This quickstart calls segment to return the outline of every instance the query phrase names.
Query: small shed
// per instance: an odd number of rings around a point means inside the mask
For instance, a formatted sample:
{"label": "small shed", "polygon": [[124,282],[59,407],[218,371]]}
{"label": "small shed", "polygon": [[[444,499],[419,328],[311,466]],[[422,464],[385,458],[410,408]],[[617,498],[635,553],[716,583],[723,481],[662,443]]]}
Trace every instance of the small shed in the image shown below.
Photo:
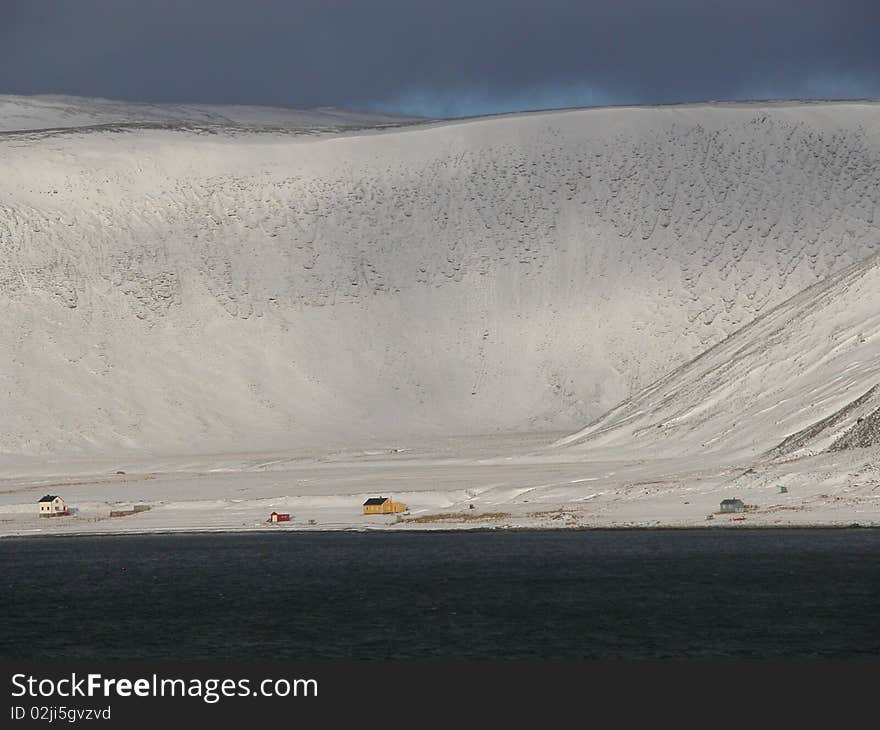
{"label": "small shed", "polygon": [[745,505],[742,500],[734,498],[732,499],[726,499],[721,502],[720,507],[720,511],[723,513],[745,512]]}
{"label": "small shed", "polygon": [[51,517],[69,515],[69,510],[63,499],[59,496],[55,495],[47,494],[38,501],[39,515],[42,517]]}
{"label": "small shed", "polygon": [[367,515],[374,514],[389,514],[405,512],[408,508],[404,503],[394,502],[390,497],[373,497],[366,500],[363,505],[363,514]]}
{"label": "small shed", "polygon": [[279,513],[274,511],[270,514],[269,521],[273,523],[284,522],[290,521],[290,513]]}

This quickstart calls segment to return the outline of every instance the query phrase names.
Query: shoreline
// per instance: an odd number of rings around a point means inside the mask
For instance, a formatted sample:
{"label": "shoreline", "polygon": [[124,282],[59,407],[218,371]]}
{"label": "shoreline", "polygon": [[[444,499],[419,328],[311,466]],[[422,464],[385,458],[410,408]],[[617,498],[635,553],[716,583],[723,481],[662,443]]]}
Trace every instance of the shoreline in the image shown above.
{"label": "shoreline", "polygon": [[189,528],[142,531],[108,531],[0,535],[0,542],[21,539],[40,539],[102,537],[134,537],[180,535],[217,535],[294,534],[298,535],[311,534],[370,533],[393,534],[441,534],[517,532],[719,532],[746,531],[750,532],[785,531],[880,531],[880,524],[853,524],[815,523],[800,525],[791,524],[779,525],[724,525],[690,526],[663,525],[649,526],[605,526],[513,527],[475,527],[413,528],[399,529],[344,527],[333,529],[296,529],[292,528],[270,529],[247,528],[241,529],[197,529]]}

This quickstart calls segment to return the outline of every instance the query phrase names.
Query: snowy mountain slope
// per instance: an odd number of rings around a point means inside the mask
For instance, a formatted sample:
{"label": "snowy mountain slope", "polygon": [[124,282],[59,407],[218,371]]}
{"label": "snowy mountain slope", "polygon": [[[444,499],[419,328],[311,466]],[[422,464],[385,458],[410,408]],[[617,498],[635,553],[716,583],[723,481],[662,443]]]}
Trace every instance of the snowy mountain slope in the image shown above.
{"label": "snowy mountain slope", "polygon": [[400,124],[417,118],[374,113],[354,112],[332,109],[314,109],[302,110],[247,106],[234,106],[195,104],[165,104],[139,103],[58,95],[14,96],[0,94],[0,132],[70,129],[80,127],[140,125],[171,126],[179,125],[232,128],[301,130],[358,128]]}
{"label": "snowy mountain slope", "polygon": [[581,110],[509,116],[315,137],[270,133],[206,134],[187,129],[75,130],[56,136],[0,135],[0,452],[33,453],[135,449],[182,451],[269,449],[309,443],[331,446],[412,435],[576,428],[811,284],[877,251],[880,196],[880,106],[869,103],[798,104],[790,103]]}
{"label": "snowy mountain slope", "polygon": [[876,427],[880,392],[880,256],[874,255],[816,284],[758,318],[728,338],[610,411],[589,427],[561,441],[559,445],[592,452],[607,447],[639,454],[669,457],[700,454],[734,454],[741,456],[792,457],[833,449],[880,444]]}

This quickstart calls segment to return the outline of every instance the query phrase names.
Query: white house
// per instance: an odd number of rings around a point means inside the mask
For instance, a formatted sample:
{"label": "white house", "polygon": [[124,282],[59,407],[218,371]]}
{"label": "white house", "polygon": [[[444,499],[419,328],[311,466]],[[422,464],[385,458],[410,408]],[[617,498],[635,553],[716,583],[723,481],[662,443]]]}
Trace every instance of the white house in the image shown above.
{"label": "white house", "polygon": [[68,507],[60,496],[48,494],[41,498],[38,503],[40,516],[48,517],[65,515],[69,514]]}

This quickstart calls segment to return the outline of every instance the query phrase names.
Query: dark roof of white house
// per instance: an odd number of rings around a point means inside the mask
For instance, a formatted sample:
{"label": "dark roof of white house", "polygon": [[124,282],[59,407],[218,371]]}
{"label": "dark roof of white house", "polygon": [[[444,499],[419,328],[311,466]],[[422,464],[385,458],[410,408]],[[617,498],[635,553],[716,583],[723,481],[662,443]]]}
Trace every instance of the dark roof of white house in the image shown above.
{"label": "dark roof of white house", "polygon": [[48,502],[52,502],[59,497],[56,496],[58,495],[52,495],[48,494],[46,495],[40,499],[38,503]]}
{"label": "dark roof of white house", "polygon": [[389,498],[385,497],[378,497],[374,498],[369,498],[364,502],[364,506],[371,505],[379,505],[383,504],[388,501]]}

